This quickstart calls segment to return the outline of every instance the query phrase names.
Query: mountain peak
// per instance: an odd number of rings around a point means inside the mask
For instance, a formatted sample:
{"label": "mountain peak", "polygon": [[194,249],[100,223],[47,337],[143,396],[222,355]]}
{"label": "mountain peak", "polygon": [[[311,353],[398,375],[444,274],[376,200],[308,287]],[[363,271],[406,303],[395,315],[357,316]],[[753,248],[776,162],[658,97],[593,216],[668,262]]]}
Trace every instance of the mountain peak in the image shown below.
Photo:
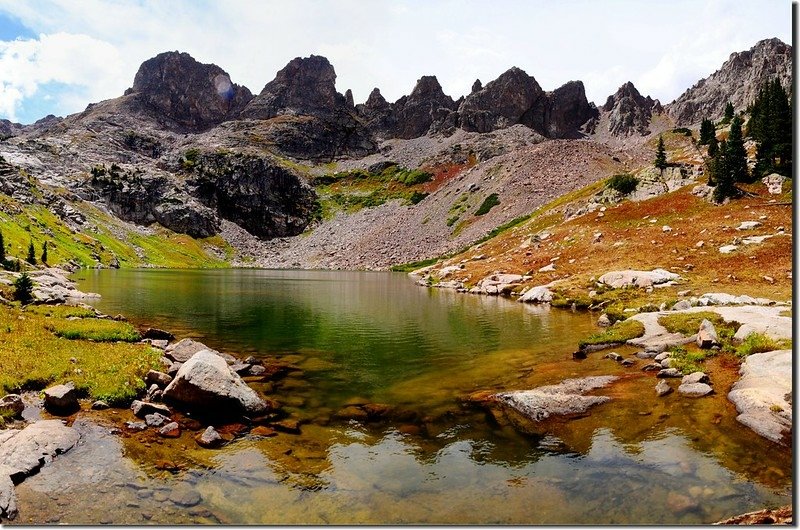
{"label": "mountain peak", "polygon": [[233,117],[253,98],[248,88],[232,83],[229,74],[216,65],[200,63],[187,53],[173,51],[162,53],[142,63],[135,76],[132,89],[125,94],[133,94],[146,105],[182,125],[192,129],[204,129],[215,125]]}

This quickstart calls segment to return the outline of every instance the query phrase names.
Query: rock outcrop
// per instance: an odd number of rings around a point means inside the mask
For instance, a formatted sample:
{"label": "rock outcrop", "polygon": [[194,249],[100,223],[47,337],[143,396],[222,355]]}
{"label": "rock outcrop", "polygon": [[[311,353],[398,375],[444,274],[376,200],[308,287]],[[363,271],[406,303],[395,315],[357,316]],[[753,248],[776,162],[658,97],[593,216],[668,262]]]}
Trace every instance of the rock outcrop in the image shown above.
{"label": "rock outcrop", "polygon": [[424,136],[435,122],[444,122],[455,107],[454,101],[444,93],[440,84],[435,76],[423,76],[417,82],[410,95],[401,97],[393,106],[394,115],[396,122],[393,137],[408,139]]}
{"label": "rock outcrop", "polygon": [[232,83],[229,75],[219,67],[213,64],[202,64],[186,53],[164,52],[144,62],[140,67],[134,79],[133,86],[126,94],[130,94],[156,112],[191,130],[203,130],[214,126],[226,120],[235,118],[253,97],[249,90],[245,87]]}
{"label": "rock outcrop", "polygon": [[342,155],[363,156],[376,150],[376,145],[345,96],[337,92],[335,86],[336,75],[333,67],[325,57],[311,55],[306,58],[295,58],[276,74],[275,79],[266,84],[262,91],[252,99],[242,112],[240,117],[263,122],[255,128],[270,138],[285,154],[311,160],[332,159]]}
{"label": "rock outcrop", "polygon": [[367,128],[379,138],[385,138],[393,136],[397,121],[393,111],[393,107],[382,95],[377,87],[373,89],[365,103],[356,106],[356,111],[364,118]]}
{"label": "rock outcrop", "polygon": [[722,116],[727,102],[731,102],[736,110],[743,110],[754,101],[759,90],[765,81],[778,78],[787,90],[791,90],[792,78],[792,47],[776,38],[761,40],[749,50],[732,54],[722,67],[708,77],[699,81],[666,107],[667,112],[678,125],[690,125],[699,123],[703,118],[717,120]]}
{"label": "rock outcrop", "polygon": [[783,445],[791,445],[792,421],[792,350],[779,350],[770,352],[759,353],[748,356],[740,368],[741,378],[733,386],[727,398],[736,406],[738,413],[737,420],[760,435],[776,443]]}
{"label": "rock outcrop", "polygon": [[546,94],[535,79],[519,68],[513,67],[502,74],[496,79],[488,83],[482,88],[468,95],[458,109],[461,129],[484,133],[520,123],[540,131],[544,123]]}
{"label": "rock outcrop", "polygon": [[646,135],[650,133],[649,126],[653,113],[662,111],[659,101],[642,96],[631,82],[627,82],[620,87],[615,94],[609,96],[602,110],[608,114],[608,131],[615,136],[627,137],[635,134]]}
{"label": "rock outcrop", "polygon": [[588,102],[586,98],[584,86],[581,81],[570,81],[547,95],[547,108],[542,133],[551,138],[578,138],[582,136],[580,129],[598,117],[598,111],[596,107]]}

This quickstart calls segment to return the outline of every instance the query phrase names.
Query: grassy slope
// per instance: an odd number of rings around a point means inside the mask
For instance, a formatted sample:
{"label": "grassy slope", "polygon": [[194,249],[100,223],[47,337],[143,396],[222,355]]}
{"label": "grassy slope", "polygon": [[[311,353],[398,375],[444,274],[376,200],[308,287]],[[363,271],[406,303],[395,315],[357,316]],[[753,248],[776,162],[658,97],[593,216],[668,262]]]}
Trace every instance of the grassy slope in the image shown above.
{"label": "grassy slope", "polygon": [[[150,266],[176,268],[225,267],[232,254],[232,249],[221,237],[215,237],[199,240],[158,227],[148,230],[141,230],[133,228],[86,203],[79,206],[89,222],[87,228],[79,232],[74,232],[59,218],[43,206],[33,205],[22,205],[4,195],[0,195],[0,230],[3,234],[8,255],[22,258],[26,256],[29,243],[33,239],[38,260],[41,254],[42,243],[48,242],[48,264],[57,265],[73,260],[83,266],[94,267],[98,261],[107,266],[115,255],[122,267],[141,267]],[[215,255],[224,255],[227,259],[220,259]]]}
{"label": "grassy slope", "polygon": [[[678,286],[659,289],[649,295],[640,290],[623,294],[630,302],[655,303],[676,299],[678,291],[690,289],[696,294],[718,291],[784,300],[791,298],[792,290],[792,195],[788,183],[784,195],[770,197],[762,184],[743,186],[756,195],[718,207],[692,195],[691,186],[642,202],[625,202],[609,208],[600,217],[596,211],[564,223],[561,207],[570,202],[591,196],[602,184],[596,183],[557,200],[540,209],[526,222],[443,262],[441,267],[465,261],[463,277],[469,276],[469,285],[496,271],[533,275],[530,286],[545,284],[558,279],[557,288],[566,296],[587,298],[590,290],[596,289],[593,279],[608,271],[630,268],[648,270],[659,267],[679,273],[684,279]],[[776,233],[782,225],[787,235],[774,237],[761,244],[743,246],[732,254],[719,254],[718,247],[731,243],[735,237]],[[742,232],[736,230],[739,222],[758,219],[764,226],[752,231]],[[545,230],[553,235],[539,244],[525,244],[530,236]],[[548,273],[536,272],[557,256],[556,271]],[[593,242],[595,232],[603,233],[600,242]],[[664,224],[672,227],[670,232],[663,232]],[[472,260],[482,254],[486,259]],[[700,241],[705,242],[701,248],[695,245]]]}

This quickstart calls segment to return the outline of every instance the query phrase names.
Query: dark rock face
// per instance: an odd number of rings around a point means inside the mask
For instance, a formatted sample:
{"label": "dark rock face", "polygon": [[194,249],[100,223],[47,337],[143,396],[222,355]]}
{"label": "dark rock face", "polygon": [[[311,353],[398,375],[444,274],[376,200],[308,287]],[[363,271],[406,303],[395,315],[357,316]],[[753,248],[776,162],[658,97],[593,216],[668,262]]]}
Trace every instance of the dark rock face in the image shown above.
{"label": "dark rock face", "polygon": [[192,193],[205,205],[211,208],[221,217],[238,224],[254,235],[264,238],[291,236],[300,234],[309,223],[313,212],[316,196],[312,188],[287,169],[276,164],[267,158],[238,154],[234,155],[213,153],[201,155],[195,176],[188,181],[193,188]]}
{"label": "dark rock face", "polygon": [[650,133],[649,126],[653,113],[660,111],[660,104],[649,97],[643,97],[631,82],[627,82],[620,87],[614,95],[609,96],[602,109],[609,114],[609,123],[608,128],[612,135],[626,137],[636,134],[645,135]]}
{"label": "dark rock face", "polygon": [[792,47],[775,38],[760,41],[750,50],[731,54],[730,58],[715,72],[707,78],[701,80],[666,107],[668,113],[678,125],[689,125],[698,123],[705,117],[716,121],[723,115],[726,104],[729,100],[737,111],[745,108],[753,102],[760,88],[766,80],[778,78],[785,89],[790,90],[792,82]]}
{"label": "dark rock face", "polygon": [[435,76],[424,76],[420,78],[409,96],[404,96],[394,104],[393,108],[396,119],[395,137],[406,139],[415,138],[426,134],[434,122],[443,122],[455,107],[452,98],[444,94],[441,86]]}
{"label": "dark rock face", "polygon": [[94,176],[85,183],[84,198],[91,200],[101,200],[115,215],[124,220],[142,225],[157,223],[173,231],[200,238],[212,236],[219,231],[219,220],[213,211],[199,203],[177,188],[176,183],[166,174],[151,174],[132,172],[112,169],[104,175]]}
{"label": "dark rock face", "polygon": [[228,74],[216,65],[200,63],[186,53],[166,52],[144,62],[138,70],[130,93],[134,94],[145,104],[181,125],[193,130],[200,130],[208,128],[235,117],[253,97],[247,88],[232,83]]}
{"label": "dark rock face", "polygon": [[597,117],[598,113],[596,108],[588,103],[582,81],[570,81],[548,95],[548,109],[546,117],[546,136],[554,138],[576,138],[580,136],[579,129],[591,120]]}
{"label": "dark rock face", "polygon": [[342,155],[362,156],[374,152],[376,147],[369,133],[356,116],[351,94],[350,100],[335,90],[336,73],[326,58],[313,55],[307,58],[296,58],[279,71],[273,81],[267,83],[261,93],[253,99],[241,113],[241,117],[266,121],[263,125],[266,134],[286,154],[305,159],[332,159]]}
{"label": "dark rock face", "polygon": [[545,93],[533,77],[528,75],[521,69],[514,67],[504,73],[481,89],[467,96],[459,108],[460,125],[464,130],[483,133],[520,123],[541,131],[544,121],[545,107],[544,103]]}

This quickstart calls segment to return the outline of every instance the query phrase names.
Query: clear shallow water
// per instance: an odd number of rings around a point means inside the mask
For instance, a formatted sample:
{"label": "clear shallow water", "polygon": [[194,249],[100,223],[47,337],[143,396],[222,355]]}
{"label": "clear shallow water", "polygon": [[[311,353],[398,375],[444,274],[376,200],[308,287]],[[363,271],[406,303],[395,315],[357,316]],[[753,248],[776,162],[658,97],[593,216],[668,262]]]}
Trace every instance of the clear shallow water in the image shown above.
{"label": "clear shallow water", "polygon": [[[735,373],[720,366],[713,382],[717,395],[695,400],[674,395],[656,399],[652,374],[624,368],[596,353],[580,363],[570,358],[578,339],[594,330],[593,315],[537,308],[501,299],[421,288],[400,274],[344,272],[229,270],[219,271],[91,271],[78,274],[80,289],[102,293],[98,309],[196,338],[227,352],[283,357],[305,368],[302,376],[258,388],[284,404],[292,416],[304,420],[302,434],[263,439],[246,436],[216,452],[198,448],[188,432],[175,441],[108,434],[109,428],[78,421],[87,442],[82,448],[60,458],[18,487],[25,522],[118,523],[222,522],[235,523],[703,523],[766,506],[791,503],[792,455],[736,424],[735,411],[724,397]],[[613,401],[596,407],[589,417],[551,424],[537,435],[522,435],[509,425],[497,424],[484,412],[459,405],[459,398],[478,390],[526,389],[576,376],[616,374],[623,378],[605,392]],[[355,398],[415,411],[418,419],[369,424],[332,420],[331,415]],[[178,469],[172,472],[159,470],[166,459]],[[189,490],[199,493],[199,498],[181,498]]]}

